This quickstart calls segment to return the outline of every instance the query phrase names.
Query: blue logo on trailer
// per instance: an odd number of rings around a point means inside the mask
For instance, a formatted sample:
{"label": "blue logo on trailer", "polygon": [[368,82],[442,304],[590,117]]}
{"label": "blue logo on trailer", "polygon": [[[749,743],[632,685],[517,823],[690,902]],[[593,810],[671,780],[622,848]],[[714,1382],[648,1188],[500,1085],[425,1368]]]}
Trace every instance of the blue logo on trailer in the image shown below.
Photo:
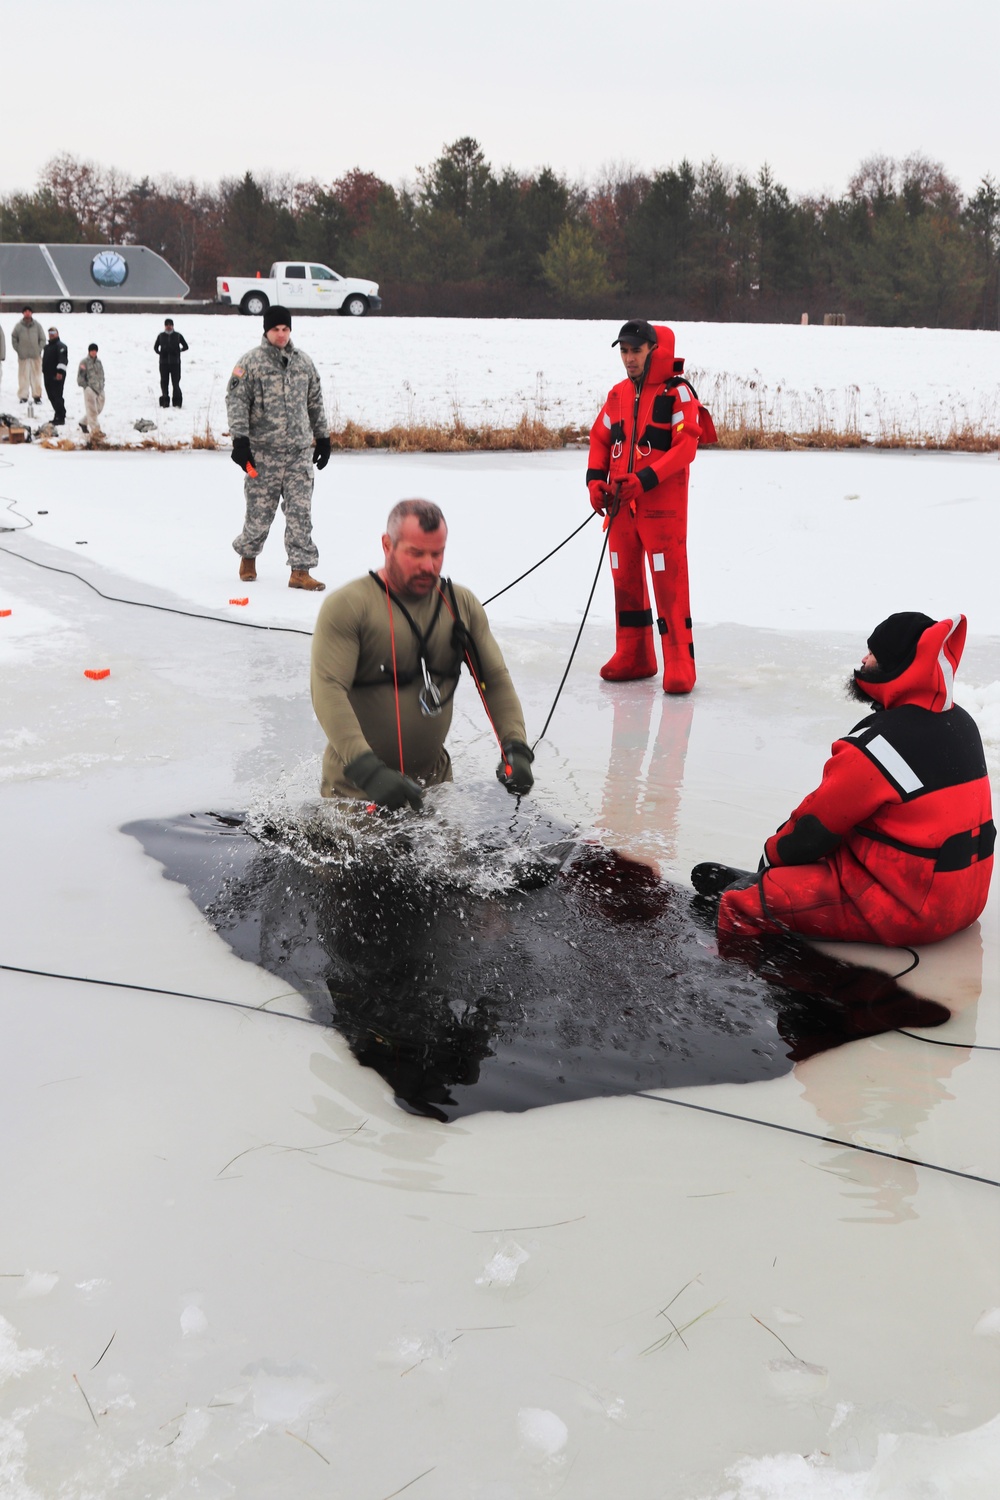
{"label": "blue logo on trailer", "polygon": [[123,285],[128,275],[128,266],[123,256],[116,251],[106,250],[95,255],[91,263],[91,275],[95,283],[102,288],[116,288]]}

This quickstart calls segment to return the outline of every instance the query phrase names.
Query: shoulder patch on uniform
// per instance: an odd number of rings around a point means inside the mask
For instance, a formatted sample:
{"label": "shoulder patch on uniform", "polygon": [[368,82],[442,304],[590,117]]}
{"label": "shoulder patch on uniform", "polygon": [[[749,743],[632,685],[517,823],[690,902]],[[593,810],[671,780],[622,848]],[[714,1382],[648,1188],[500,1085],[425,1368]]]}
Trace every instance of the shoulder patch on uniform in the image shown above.
{"label": "shoulder patch on uniform", "polygon": [[244,369],[241,365],[237,364],[234,368],[232,373],[235,378],[241,378],[244,374]]}

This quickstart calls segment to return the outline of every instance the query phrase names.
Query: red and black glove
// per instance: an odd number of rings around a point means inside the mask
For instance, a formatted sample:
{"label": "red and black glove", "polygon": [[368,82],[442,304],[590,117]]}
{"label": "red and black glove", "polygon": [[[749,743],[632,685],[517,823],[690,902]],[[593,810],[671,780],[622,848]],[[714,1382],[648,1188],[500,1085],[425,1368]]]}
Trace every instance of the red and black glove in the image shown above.
{"label": "red and black glove", "polygon": [[610,485],[605,480],[592,480],[587,484],[591,505],[598,514],[603,513],[609,503],[613,493]]}
{"label": "red and black glove", "polygon": [[249,437],[244,435],[233,438],[231,457],[232,461],[246,473],[255,469],[255,459],[251,450]]}

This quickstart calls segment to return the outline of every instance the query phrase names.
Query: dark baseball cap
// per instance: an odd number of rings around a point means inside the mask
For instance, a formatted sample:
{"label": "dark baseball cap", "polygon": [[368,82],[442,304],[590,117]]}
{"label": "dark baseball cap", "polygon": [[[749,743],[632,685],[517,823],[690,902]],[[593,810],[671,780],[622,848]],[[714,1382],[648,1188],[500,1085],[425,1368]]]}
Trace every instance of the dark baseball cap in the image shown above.
{"label": "dark baseball cap", "polygon": [[640,320],[631,320],[622,325],[617,338],[613,343],[612,348],[622,343],[636,346],[646,343],[657,344],[657,338],[655,330],[648,321]]}

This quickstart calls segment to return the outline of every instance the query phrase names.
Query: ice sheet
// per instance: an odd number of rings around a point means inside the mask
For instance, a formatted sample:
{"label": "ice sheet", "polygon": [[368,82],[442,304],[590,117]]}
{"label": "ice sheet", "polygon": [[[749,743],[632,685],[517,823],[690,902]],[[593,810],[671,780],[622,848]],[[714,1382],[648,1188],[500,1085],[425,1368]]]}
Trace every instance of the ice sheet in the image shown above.
{"label": "ice sheet", "polygon": [[[922,956],[921,979],[939,985],[958,1013],[936,1038],[887,1036],[826,1053],[774,1082],[475,1117],[448,1126],[404,1116],[333,1033],[180,997],[0,972],[5,1047],[0,1468],[12,1496],[387,1496],[402,1487],[438,1500],[563,1495],[579,1500],[890,1495],[900,1473],[982,1500],[995,1493],[997,1191],[996,1068],[1000,1006],[996,895],[976,930]],[[132,819],[315,797],[321,741],[305,693],[308,639],[115,605],[24,558],[77,570],[105,592],[230,618],[241,486],[225,457],[6,453],[0,491],[35,528],[0,540],[1,646],[6,709],[1,742],[3,963],[295,1010],[276,978],[238,960],[120,827]],[[700,857],[749,862],[854,714],[839,689],[872,625],[892,608],[965,609],[972,629],[961,681],[988,734],[998,672],[995,460],[750,454],[698,458],[691,543],[699,686],[689,700],[665,699],[654,682],[612,688],[596,676],[612,640],[605,584],[537,766],[539,801],[681,880]],[[414,491],[441,500],[452,522],[451,571],[485,596],[567,534],[579,515],[581,455],[486,460],[342,459],[319,478],[320,573],[332,585],[373,565],[387,503]],[[601,545],[594,523],[537,577],[491,608],[533,732],[539,731],[570,648]],[[246,619],[309,628],[318,602],[289,592],[277,537],[271,539]],[[494,751],[473,703],[461,700],[453,737],[457,774],[469,787],[492,785]],[[754,569],[743,566],[745,513],[768,538]]]}

